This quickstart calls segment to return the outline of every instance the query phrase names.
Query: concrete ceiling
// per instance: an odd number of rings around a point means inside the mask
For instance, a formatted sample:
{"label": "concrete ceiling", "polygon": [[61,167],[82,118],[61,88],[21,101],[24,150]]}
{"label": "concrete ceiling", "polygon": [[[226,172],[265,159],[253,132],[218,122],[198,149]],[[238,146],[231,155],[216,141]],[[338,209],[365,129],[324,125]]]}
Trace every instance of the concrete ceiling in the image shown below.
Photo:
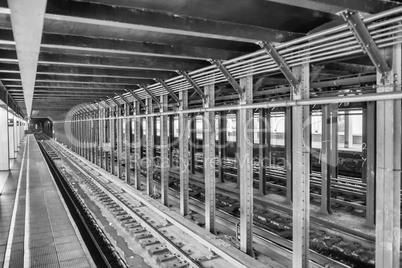
{"label": "concrete ceiling", "polygon": [[[377,13],[400,5],[400,1],[362,0],[206,0],[77,0],[41,0],[41,6],[37,0],[12,0],[11,11],[6,0],[0,0],[0,79],[16,102],[25,113],[31,110],[39,111],[37,116],[57,118],[75,105],[90,101],[97,101],[129,89],[137,89],[139,84],[152,84],[155,78],[165,80],[177,75],[176,70],[190,71],[210,65],[208,59],[226,60],[261,49],[255,41],[265,41],[279,43],[291,40],[305,35],[314,30],[341,23],[341,19],[335,14],[346,7],[365,13]],[[347,64],[342,63],[322,64],[316,74],[329,77],[348,72],[348,68],[357,69],[364,68],[365,61],[349,59]],[[265,84],[270,85],[277,81],[284,81],[282,77],[272,77],[271,81],[263,80]],[[21,10],[23,16],[16,16],[15,11]],[[29,94],[35,85],[32,100]],[[46,11],[42,17],[41,12],[45,5]],[[27,47],[27,38],[33,42]],[[28,62],[24,53],[30,55]]]}

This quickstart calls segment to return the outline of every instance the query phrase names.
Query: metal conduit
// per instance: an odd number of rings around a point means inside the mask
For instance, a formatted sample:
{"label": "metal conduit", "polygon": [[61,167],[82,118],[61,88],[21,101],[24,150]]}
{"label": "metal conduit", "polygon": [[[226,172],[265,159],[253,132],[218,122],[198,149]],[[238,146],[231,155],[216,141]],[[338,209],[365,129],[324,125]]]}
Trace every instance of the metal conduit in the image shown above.
{"label": "metal conduit", "polygon": [[[166,115],[173,115],[197,113],[214,112],[245,109],[256,109],[267,108],[284,107],[303,106],[314,105],[347,103],[364,102],[374,101],[395,100],[402,99],[402,90],[397,92],[391,92],[370,94],[353,96],[339,96],[297,100],[286,100],[256,103],[240,105],[229,105],[206,108],[195,108],[183,110],[161,112],[150,114],[146,114],[126,116],[122,116],[110,117],[115,119],[134,118],[145,118]],[[88,119],[95,121],[100,120],[99,118]],[[88,120],[76,120],[73,122],[86,121]],[[65,122],[72,122],[72,120],[62,121]],[[54,122],[58,124],[58,121]]]}
{"label": "metal conduit", "polygon": [[[304,62],[310,63],[357,54],[363,52],[358,42],[348,28],[347,23],[339,26],[287,42],[278,45],[275,47],[291,68]],[[399,25],[394,25],[394,23],[402,21],[402,16],[397,17],[375,23],[372,22],[402,13],[402,7],[398,7],[363,19],[366,24],[371,23],[367,27],[380,48],[391,46],[395,44],[402,43],[401,37],[394,34],[400,34],[402,30]],[[274,61],[268,56],[264,50],[258,50],[258,51],[226,61],[223,63],[227,69],[233,76],[236,79],[249,75],[253,75],[265,73],[275,72],[279,70]],[[217,83],[226,82],[226,78],[213,65],[190,72],[189,74],[200,87],[213,83]],[[164,81],[174,92],[193,88],[181,75]],[[166,90],[158,83],[148,86],[156,96],[167,94]],[[142,88],[135,91],[140,98],[148,98],[148,95]],[[124,97],[133,102],[132,96],[128,95]],[[119,98],[115,99],[120,103],[125,103]],[[378,28],[386,26],[385,28]]]}

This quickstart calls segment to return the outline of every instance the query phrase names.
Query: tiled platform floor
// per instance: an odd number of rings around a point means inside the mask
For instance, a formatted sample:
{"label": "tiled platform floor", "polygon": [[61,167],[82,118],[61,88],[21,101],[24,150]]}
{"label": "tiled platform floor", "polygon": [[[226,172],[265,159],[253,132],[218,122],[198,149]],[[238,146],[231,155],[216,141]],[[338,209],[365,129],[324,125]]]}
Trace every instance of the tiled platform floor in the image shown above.
{"label": "tiled platform floor", "polygon": [[[62,200],[33,135],[27,135],[7,180],[3,192],[0,198],[0,266],[13,268],[26,267],[94,267],[93,262],[75,226],[70,220],[69,214]],[[18,198],[14,199],[17,194]]]}

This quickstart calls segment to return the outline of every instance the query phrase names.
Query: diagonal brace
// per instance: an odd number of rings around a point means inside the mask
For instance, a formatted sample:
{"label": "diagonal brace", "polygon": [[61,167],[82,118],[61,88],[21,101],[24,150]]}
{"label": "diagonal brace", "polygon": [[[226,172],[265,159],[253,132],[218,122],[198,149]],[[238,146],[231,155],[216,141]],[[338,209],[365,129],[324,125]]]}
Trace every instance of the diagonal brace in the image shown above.
{"label": "diagonal brace", "polygon": [[288,65],[287,64],[277,51],[272,44],[265,42],[259,42],[258,44],[261,48],[265,50],[268,55],[273,59],[278,66],[280,70],[284,75],[294,89],[297,89],[300,83],[298,80],[291,71]]}
{"label": "diagonal brace", "polygon": [[113,98],[107,97],[109,98],[116,104],[119,109],[121,109],[121,104],[118,102],[116,102],[118,101]]}
{"label": "diagonal brace", "polygon": [[176,102],[176,103],[180,105],[180,101],[179,99],[169,86],[162,80],[160,79],[156,79],[156,81],[160,83],[162,86]]}
{"label": "diagonal brace", "polygon": [[349,27],[355,36],[358,40],[363,50],[363,52],[367,54],[374,65],[379,72],[384,75],[390,71],[390,68],[384,58],[381,54],[379,49],[373,39],[364,23],[361,19],[357,13],[347,10],[346,10],[339,13],[343,18],[349,25]]}
{"label": "diagonal brace", "polygon": [[244,91],[240,86],[229,72],[223,65],[220,60],[210,60],[210,62],[216,66],[228,81],[239,95],[242,96],[244,92]]}
{"label": "diagonal brace", "polygon": [[134,106],[126,99],[128,98],[126,98],[121,94],[119,94],[115,93],[115,95],[121,98],[124,102],[130,106],[130,108],[134,110]]}
{"label": "diagonal brace", "polygon": [[148,94],[157,105],[160,106],[159,100],[156,98],[154,94],[150,91],[146,85],[141,85],[141,86]]}
{"label": "diagonal brace", "polygon": [[95,102],[95,104],[99,104],[97,105],[104,109],[108,108],[106,106],[102,104],[102,100],[98,101],[100,102]]}
{"label": "diagonal brace", "polygon": [[108,104],[107,99],[103,100],[100,100],[100,105],[103,101],[105,105],[102,105],[105,109],[110,108],[112,107]]}
{"label": "diagonal brace", "polygon": [[185,71],[178,71],[178,73],[184,77],[187,81],[195,90],[201,97],[204,101],[207,99],[206,95],[204,93],[194,81]]}
{"label": "diagonal brace", "polygon": [[130,92],[133,97],[144,107],[146,107],[145,103],[143,102],[141,98],[139,98],[139,96],[132,90],[127,91]]}

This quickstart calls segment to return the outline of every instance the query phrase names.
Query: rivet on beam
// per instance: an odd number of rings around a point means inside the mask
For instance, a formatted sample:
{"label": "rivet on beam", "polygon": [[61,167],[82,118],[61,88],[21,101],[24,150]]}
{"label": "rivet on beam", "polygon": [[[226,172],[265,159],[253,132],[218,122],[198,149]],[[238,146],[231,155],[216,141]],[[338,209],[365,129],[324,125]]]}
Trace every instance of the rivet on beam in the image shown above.
{"label": "rivet on beam", "polygon": [[357,13],[347,10],[345,10],[338,13],[338,15],[341,15],[345,21],[349,24],[349,28],[353,33],[357,39],[359,43],[362,48],[363,52],[367,54],[376,68],[382,75],[386,75],[391,70],[384,58],[381,54],[379,49],[368,30],[366,26],[362,20]]}
{"label": "rivet on beam", "polygon": [[242,96],[244,92],[244,91],[240,86],[229,72],[223,65],[221,62],[222,61],[211,59],[210,62],[215,65],[228,81],[239,95]]}
{"label": "rivet on beam", "polygon": [[156,82],[160,83],[163,88],[165,88],[165,89],[169,94],[176,102],[179,106],[180,105],[180,101],[179,99],[169,86],[161,79],[155,79]]}
{"label": "rivet on beam", "polygon": [[158,106],[160,107],[160,103],[158,99],[155,96],[148,88],[146,85],[140,85],[147,93]]}
{"label": "rivet on beam", "polygon": [[130,92],[133,97],[144,107],[146,107],[145,103],[143,102],[141,98],[139,98],[139,96],[132,90],[127,91],[127,90],[125,91]]}
{"label": "rivet on beam", "polygon": [[185,71],[177,71],[178,73],[179,74],[183,76],[187,81],[195,90],[201,97],[205,102],[207,98],[207,97],[204,93],[194,81]]}
{"label": "rivet on beam", "polygon": [[296,92],[298,92],[299,88],[299,84],[300,84],[297,78],[295,77],[285,61],[284,60],[280,55],[272,44],[265,42],[258,42],[258,44],[261,48],[265,50],[268,55],[273,59],[279,68]]}

